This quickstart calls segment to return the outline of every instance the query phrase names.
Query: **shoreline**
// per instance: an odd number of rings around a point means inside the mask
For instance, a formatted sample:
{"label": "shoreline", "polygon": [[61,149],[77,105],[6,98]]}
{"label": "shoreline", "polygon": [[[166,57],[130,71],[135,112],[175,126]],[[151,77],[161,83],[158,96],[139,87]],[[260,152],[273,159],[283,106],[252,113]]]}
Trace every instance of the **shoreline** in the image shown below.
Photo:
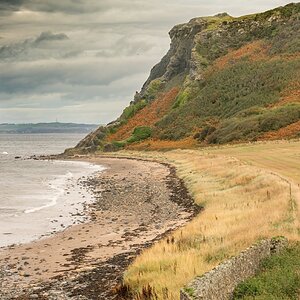
{"label": "shoreline", "polygon": [[90,162],[110,167],[85,182],[92,189],[97,201],[89,205],[92,218],[88,223],[72,226],[64,231],[38,241],[8,249],[0,249],[0,263],[2,267],[6,265],[6,271],[0,274],[0,278],[5,289],[1,289],[0,299],[33,299],[32,294],[39,299],[80,299],[115,299],[116,293],[124,272],[130,263],[140,252],[167,234],[191,220],[201,210],[193,202],[182,182],[176,175],[175,168],[167,164],[130,158],[86,157],[71,160]]}
{"label": "shoreline", "polygon": [[[45,165],[40,165],[47,171],[50,167],[50,171],[46,176],[45,171],[40,175],[43,180],[41,185],[34,184],[24,191],[25,197],[23,208],[11,215],[4,215],[0,223],[3,236],[0,241],[0,249],[10,247],[14,247],[40,240],[51,236],[72,226],[83,222],[87,222],[88,215],[86,209],[94,200],[93,194],[85,184],[84,180],[104,170],[101,165],[97,165],[86,162],[59,160],[55,161],[45,162]],[[37,169],[35,160],[33,163],[33,170]],[[28,183],[30,175],[25,175]],[[54,172],[57,167],[57,173]]]}

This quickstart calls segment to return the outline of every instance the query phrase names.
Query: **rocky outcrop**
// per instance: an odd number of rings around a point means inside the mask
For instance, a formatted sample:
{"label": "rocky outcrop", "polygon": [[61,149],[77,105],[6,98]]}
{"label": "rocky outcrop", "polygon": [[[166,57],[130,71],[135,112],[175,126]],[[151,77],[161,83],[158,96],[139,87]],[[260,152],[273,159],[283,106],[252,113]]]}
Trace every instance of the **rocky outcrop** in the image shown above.
{"label": "rocky outcrop", "polygon": [[[294,108],[289,105],[271,112],[270,108],[274,103],[279,102],[282,94],[289,92],[294,94],[298,92],[297,81],[300,47],[298,38],[300,30],[300,3],[291,4],[262,13],[235,18],[223,13],[210,17],[195,18],[184,24],[176,25],[169,33],[171,41],[169,50],[159,63],[152,68],[149,77],[119,118],[105,126],[98,129],[88,136],[77,145],[77,149],[93,151],[97,149],[111,151],[126,147],[126,141],[113,140],[108,137],[119,130],[123,130],[129,120],[146,107],[175,87],[180,91],[170,108],[155,124],[151,124],[152,138],[156,140],[176,140],[194,137],[199,142],[206,144],[228,143],[234,141],[255,141],[265,132],[279,129],[299,121],[300,105],[294,102]],[[216,129],[199,141],[196,136],[203,136],[208,127]],[[293,118],[288,120],[284,117],[293,111]],[[129,136],[136,128],[130,128]],[[147,114],[140,119],[148,119]],[[259,113],[253,113],[254,107]]]}
{"label": "rocky outcrop", "polygon": [[182,73],[189,74],[190,70],[194,68],[194,65],[192,59],[192,50],[195,46],[195,36],[200,32],[207,28],[208,23],[202,18],[196,18],[185,24],[176,25],[169,33],[171,39],[171,43],[170,48],[168,52],[157,65],[154,66],[151,71],[149,77],[143,86],[140,93],[141,97],[142,97],[150,83],[154,80],[158,78],[165,82],[170,81],[174,77]]}

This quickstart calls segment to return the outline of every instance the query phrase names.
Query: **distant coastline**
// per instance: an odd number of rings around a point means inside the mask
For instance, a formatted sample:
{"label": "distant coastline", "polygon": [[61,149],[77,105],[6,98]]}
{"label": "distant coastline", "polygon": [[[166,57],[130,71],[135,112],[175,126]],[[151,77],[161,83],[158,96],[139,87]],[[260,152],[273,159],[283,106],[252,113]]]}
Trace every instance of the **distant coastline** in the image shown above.
{"label": "distant coastline", "polygon": [[100,125],[92,124],[87,124],[67,123],[54,122],[50,123],[26,123],[22,124],[4,123],[0,124],[0,134],[24,134],[45,133],[88,133],[96,129]]}

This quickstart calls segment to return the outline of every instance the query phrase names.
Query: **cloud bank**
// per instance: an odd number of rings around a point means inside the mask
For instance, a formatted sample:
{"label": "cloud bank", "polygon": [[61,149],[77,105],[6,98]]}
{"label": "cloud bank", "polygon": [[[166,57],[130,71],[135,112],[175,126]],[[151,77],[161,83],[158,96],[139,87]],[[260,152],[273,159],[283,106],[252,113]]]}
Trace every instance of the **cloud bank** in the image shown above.
{"label": "cloud bank", "polygon": [[118,116],[147,78],[151,67],[158,62],[168,49],[169,45],[168,31],[176,24],[185,22],[194,17],[214,14],[225,11],[234,16],[262,11],[278,6],[286,4],[290,1],[278,0],[227,1],[219,0],[204,1],[200,0],[167,0],[163,2],[156,0],[150,1],[140,0],[3,0],[0,3],[0,24],[1,28],[0,47],[0,122],[34,122],[58,120],[68,122],[105,123],[109,122]]}

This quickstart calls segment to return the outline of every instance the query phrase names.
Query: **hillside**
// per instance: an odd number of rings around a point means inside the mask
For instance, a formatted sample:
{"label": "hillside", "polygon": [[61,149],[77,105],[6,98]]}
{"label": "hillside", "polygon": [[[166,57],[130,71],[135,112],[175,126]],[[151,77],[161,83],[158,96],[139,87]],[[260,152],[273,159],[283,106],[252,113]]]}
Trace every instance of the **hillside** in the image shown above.
{"label": "hillside", "polygon": [[101,126],[78,144],[76,149],[112,151],[124,148],[137,150],[146,149],[188,148],[198,145],[218,144],[300,137],[300,20],[300,3],[292,3],[284,7],[280,7],[263,13],[234,18],[225,13],[210,17],[202,17],[193,19],[187,23],[175,26],[169,33],[171,40],[170,50],[152,70],[149,77],[140,91],[118,119],[106,126]]}

